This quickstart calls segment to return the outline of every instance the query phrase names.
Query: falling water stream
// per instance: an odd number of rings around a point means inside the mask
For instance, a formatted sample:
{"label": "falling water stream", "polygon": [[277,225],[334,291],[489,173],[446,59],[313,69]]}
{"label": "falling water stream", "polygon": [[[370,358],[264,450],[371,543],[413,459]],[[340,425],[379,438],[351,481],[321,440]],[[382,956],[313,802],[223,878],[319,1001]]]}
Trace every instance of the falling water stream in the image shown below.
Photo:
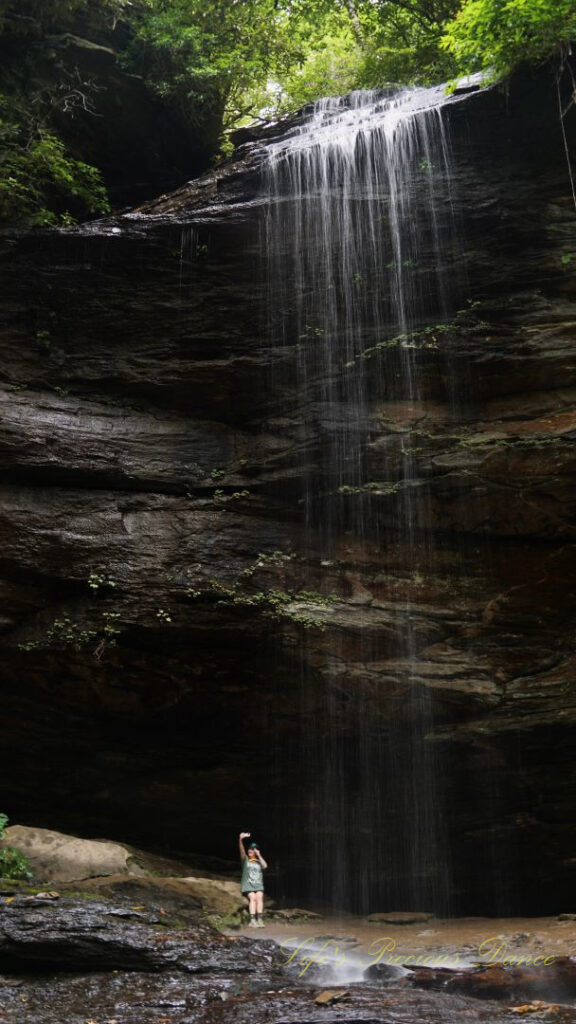
{"label": "falling water stream", "polygon": [[[432,562],[434,540],[429,524],[427,491],[416,471],[415,411],[424,398],[421,366],[436,343],[433,326],[444,323],[462,303],[458,266],[459,238],[453,207],[449,140],[444,119],[445,92],[442,87],[394,92],[359,92],[310,104],[300,127],[266,147],[266,186],[269,198],[265,243],[269,284],[270,332],[279,356],[274,386],[285,397],[290,385],[283,368],[297,363],[291,417],[298,423],[308,555],[328,566],[341,565],[343,537],[376,575],[386,565],[403,564],[389,584],[390,596],[378,614],[386,619],[386,641],[373,629],[375,612],[359,586],[353,600],[357,671],[352,678],[344,669],[346,629],[340,630],[342,648],[326,652],[316,671],[323,681],[322,705],[311,712],[301,754],[308,763],[310,848],[306,856],[309,892],[339,906],[365,913],[381,901],[419,908],[446,909],[449,886],[449,858],[443,823],[443,797],[436,757],[426,739],[435,718],[427,687],[417,684],[415,666],[429,639],[412,604],[413,584]],[[445,367],[447,404],[451,401],[449,367]],[[304,695],[313,688],[305,674]],[[392,416],[406,425],[393,428]]]}

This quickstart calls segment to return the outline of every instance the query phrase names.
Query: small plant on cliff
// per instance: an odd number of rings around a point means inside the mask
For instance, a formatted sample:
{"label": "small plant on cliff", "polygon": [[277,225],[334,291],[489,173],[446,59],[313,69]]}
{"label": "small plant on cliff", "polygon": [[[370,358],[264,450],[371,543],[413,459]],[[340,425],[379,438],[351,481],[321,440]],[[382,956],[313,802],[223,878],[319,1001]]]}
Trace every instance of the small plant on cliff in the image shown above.
{"label": "small plant on cliff", "polygon": [[97,591],[103,587],[115,588],[117,584],[114,580],[96,572],[91,572],[88,578],[88,585],[93,591]]}
{"label": "small plant on cliff", "polygon": [[57,649],[73,648],[77,653],[92,646],[94,657],[99,661],[106,648],[116,646],[117,638],[122,631],[118,623],[120,612],[103,611],[99,617],[94,621],[94,625],[86,625],[73,619],[68,614],[56,619],[46,631],[35,639],[19,644],[19,649],[28,652],[38,649],[53,647]]}
{"label": "small plant on cliff", "polygon": [[[29,880],[33,877],[30,864],[26,856],[13,847],[1,845],[0,850],[0,877],[5,879],[16,880]],[[0,813],[0,843],[4,843],[5,833],[5,829],[9,820],[5,814]]]}
{"label": "small plant on cliff", "polygon": [[252,589],[252,579],[259,570],[270,568],[283,569],[296,558],[296,554],[277,551],[268,553],[260,553],[256,561],[243,570],[237,579],[229,583],[213,579],[206,580],[200,588],[187,588],[186,595],[192,600],[203,601],[230,608],[252,609],[263,618],[278,621],[284,620],[308,629],[314,628],[322,631],[327,627],[321,615],[335,602],[334,596],[296,589],[285,590],[278,587],[270,587],[264,590]]}

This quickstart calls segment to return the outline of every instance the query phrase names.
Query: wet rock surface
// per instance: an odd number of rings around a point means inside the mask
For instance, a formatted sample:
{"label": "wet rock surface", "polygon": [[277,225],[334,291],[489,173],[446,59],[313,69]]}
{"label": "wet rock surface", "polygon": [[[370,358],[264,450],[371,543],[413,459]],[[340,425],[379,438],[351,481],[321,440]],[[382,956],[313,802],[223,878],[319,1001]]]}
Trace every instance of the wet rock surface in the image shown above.
{"label": "wet rock surface", "polygon": [[455,992],[464,992],[478,997],[498,999],[507,999],[536,996],[547,996],[560,997],[568,1002],[576,997],[576,963],[569,957],[557,958],[543,970],[540,961],[535,967],[493,965],[458,971],[447,968],[438,969],[423,967],[408,968],[411,972],[411,984],[425,988],[432,988]]}
{"label": "wet rock surface", "polygon": [[[482,969],[442,970],[413,966],[410,970],[378,964],[344,983],[338,977],[338,955],[334,967],[322,961],[325,940],[345,941],[347,957],[364,959],[367,950],[357,954],[355,935],[318,936],[318,949],[307,950],[319,958],[311,977],[279,937],[254,940],[243,935],[223,935],[213,930],[196,908],[183,896],[169,910],[151,898],[134,903],[134,895],[87,896],[66,892],[58,894],[26,893],[11,885],[0,891],[0,1020],[6,1024],[186,1024],[262,1021],[266,1024],[315,1024],[320,1020],[391,1024],[436,1024],[491,1021],[503,1024],[521,1000],[534,999],[533,1013],[547,1013],[542,997],[557,1001],[554,1020],[574,1023],[576,1012],[569,1004],[574,994],[574,962],[568,957],[558,957],[552,968],[504,968],[498,965]],[[474,938],[475,924],[468,922],[468,938]]]}
{"label": "wet rock surface", "polygon": [[[437,994],[388,991],[368,986],[357,987],[345,1001],[329,1006],[315,1005],[315,996],[320,989],[309,991],[289,985],[272,989],[269,980],[222,983],[206,977],[156,976],[134,974],[111,976],[98,974],[73,977],[44,977],[28,983],[25,990],[20,987],[0,987],[0,1010],[4,1015],[1,1019],[12,1024],[85,1024],[90,1020],[105,1024],[112,1020],[122,1024],[230,1024],[252,1024],[256,1020],[265,1024],[315,1024],[322,1021],[362,1024],[444,1024],[448,1019],[452,1022],[503,1022],[511,1020],[508,1010],[501,1012],[497,1005],[457,996],[447,997]],[[572,1023],[576,1019],[570,1007],[565,1007],[563,1016],[556,1019]],[[67,1007],[63,1014],[58,1005]]]}
{"label": "wet rock surface", "polygon": [[369,924],[377,924],[406,925],[421,923],[425,923],[432,919],[435,915],[427,913],[415,913],[398,911],[400,912],[379,912],[371,914],[366,919]]}
{"label": "wet rock surface", "polygon": [[250,972],[271,962],[271,951],[259,945],[252,961],[245,956],[250,947],[247,940],[220,935],[199,919],[198,913],[188,909],[184,899],[180,900],[178,921],[162,907],[151,909],[149,905],[132,905],[128,899],[109,899],[85,896],[81,899],[65,896],[15,894],[2,900],[0,922],[0,954],[4,967],[24,971],[56,970],[77,971],[81,969],[158,971],[177,970],[189,973],[219,971],[229,974]]}
{"label": "wet rock surface", "polygon": [[[365,980],[345,985],[335,983],[328,968],[319,969],[316,977],[301,976],[299,965],[289,966],[279,945],[264,938],[255,942],[243,936],[228,936],[217,933],[182,899],[177,917],[156,904],[132,905],[128,898],[89,899],[68,894],[53,896],[17,894],[4,889],[0,904],[0,1019],[7,1024],[153,1024],[211,1024],[256,1021],[293,1024],[325,1020],[386,1024],[434,1024],[447,1021],[506,1021],[508,1010],[486,999],[493,993],[469,986],[430,985],[443,991],[419,991],[396,969],[369,972]],[[560,1020],[574,1021],[576,1012],[564,1005]],[[512,989],[530,995],[530,984],[514,984]]]}
{"label": "wet rock surface", "polygon": [[[168,908],[144,891],[103,896],[64,892],[57,894],[26,892],[13,884],[0,890],[0,1020],[5,1024],[192,1024],[261,1021],[265,1024],[312,1024],[322,1020],[371,1024],[459,1024],[464,1021],[506,1023],[512,1010],[530,999],[536,1018],[575,1022],[576,1009],[570,1004],[574,996],[574,960],[559,956],[551,966],[505,968],[501,965],[453,970],[410,965],[409,970],[379,962],[365,969],[354,964],[370,962],[369,947],[355,948],[367,929],[354,934],[355,924],[336,927],[334,935],[318,935],[313,946],[304,948],[291,959],[293,924],[284,924],[286,938],[222,934],[214,930],[195,906],[180,893]],[[439,922],[438,927],[450,927],[452,940],[459,934],[473,941],[482,934],[477,921]],[[550,921],[545,927],[547,939],[573,925]],[[522,944],[530,937],[530,922],[522,922],[529,930],[507,939]],[[342,975],[342,948],[352,974]],[[325,956],[331,948],[336,951],[333,966]],[[316,958],[311,971],[305,968],[309,955]],[[406,947],[418,939],[417,925]],[[500,930],[507,922],[492,922],[491,927]],[[553,1016],[544,999],[554,1000]],[[442,950],[430,940],[434,955]]]}
{"label": "wet rock surface", "polygon": [[[323,368],[306,391],[299,388],[294,348],[271,349],[261,257],[261,139],[247,143],[233,162],[134,215],[84,229],[5,241],[5,282],[0,339],[4,392],[0,452],[6,468],[1,521],[3,726],[0,769],[9,778],[11,818],[68,830],[100,835],[182,851],[232,856],[230,836],[241,818],[267,829],[270,863],[284,862],[269,884],[279,894],[292,885],[291,904],[303,897],[307,873],[300,860],[308,766],[300,754],[303,721],[330,721],[345,751],[362,711],[369,705],[373,744],[392,734],[395,746],[387,778],[412,757],[413,705],[420,692],[431,696],[432,716],[417,725],[438,762],[454,907],[472,912],[570,910],[575,899],[574,741],[576,644],[573,625],[576,392],[574,223],[552,79],[548,72],[519,80],[508,95],[495,88],[452,105],[450,119],[456,170],[455,200],[467,243],[462,258],[468,310],[415,351],[422,394],[409,402],[391,373],[385,394],[373,394],[361,440],[371,488],[342,495],[342,529],[329,560],[322,551],[319,522],[304,522],[303,495],[310,476],[322,487],[323,459],[334,431],[341,430],[320,399]],[[393,842],[405,795],[399,778],[386,794],[387,821],[373,841],[385,870],[372,907],[430,904],[411,898],[410,867]],[[389,523],[402,513],[403,439],[409,427],[414,451],[414,530],[435,538],[414,563],[414,548],[390,536]],[[353,527],[368,508],[378,527],[368,545],[358,543]],[[467,416],[454,423],[453,393],[467,394]],[[447,876],[441,858],[429,868],[434,881]],[[373,381],[391,367],[377,355]],[[329,713],[324,698],[326,679],[335,687]],[[407,640],[418,649],[408,672]],[[572,147],[575,111],[565,122]],[[313,409],[314,433],[301,429]],[[337,821],[328,841],[340,843]]]}

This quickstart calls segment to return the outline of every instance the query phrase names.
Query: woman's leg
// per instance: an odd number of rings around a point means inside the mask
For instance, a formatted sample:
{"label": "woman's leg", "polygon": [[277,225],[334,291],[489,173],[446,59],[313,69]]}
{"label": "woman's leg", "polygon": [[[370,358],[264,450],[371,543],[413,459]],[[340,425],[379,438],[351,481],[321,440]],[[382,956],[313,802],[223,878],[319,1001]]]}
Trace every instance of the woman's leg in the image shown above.
{"label": "woman's leg", "polygon": [[250,920],[249,924],[253,926],[256,924],[257,902],[257,897],[259,894],[255,892],[249,892],[248,895],[249,902]]}
{"label": "woman's leg", "polygon": [[262,914],[263,916],[263,898],[264,894],[262,890],[255,893],[256,899],[256,919],[258,926],[262,927],[263,925]]}

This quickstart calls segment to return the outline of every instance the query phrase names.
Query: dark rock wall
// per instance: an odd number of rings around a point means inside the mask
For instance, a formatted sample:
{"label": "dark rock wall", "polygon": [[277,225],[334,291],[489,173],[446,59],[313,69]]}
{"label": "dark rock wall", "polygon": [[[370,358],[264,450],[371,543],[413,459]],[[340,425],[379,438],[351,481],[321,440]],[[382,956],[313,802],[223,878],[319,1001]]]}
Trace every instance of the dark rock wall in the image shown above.
{"label": "dark rock wall", "polygon": [[[576,633],[574,629],[576,369],[576,224],[552,74],[547,71],[468,98],[449,110],[469,312],[417,357],[423,397],[417,404],[396,393],[372,396],[367,462],[391,465],[407,428],[418,436],[418,528],[435,542],[422,544],[417,559],[401,540],[360,545],[352,527],[364,501],[384,527],[400,494],[350,495],[334,556],[327,562],[305,528],[301,500],[306,477],[320,473],[329,425],[318,419],[317,437],[302,436],[294,353],[269,348],[260,245],[262,206],[258,200],[259,140],[240,148],[238,160],[124,221],[7,242],[1,336],[4,488],[1,509],[3,735],[0,754],[6,809],[14,820],[191,851],[233,856],[236,830],[258,827],[277,872],[271,883],[278,893],[306,888],[297,850],[307,829],[306,721],[322,721],[324,678],[340,681],[332,722],[343,745],[367,693],[375,732],[394,730],[398,763],[410,752],[411,723],[403,699],[406,598],[412,603],[419,652],[413,683],[433,695],[434,727],[425,740],[438,752],[449,861],[433,865],[434,874],[449,874],[453,910],[526,913],[572,909],[576,855],[574,752]],[[383,880],[375,902],[408,900],[409,888],[391,838],[400,825],[391,783],[389,824],[380,837]],[[564,119],[574,157],[576,111]],[[454,395],[464,413],[454,423]]]}
{"label": "dark rock wall", "polygon": [[128,27],[121,22],[114,28],[100,11],[92,10],[87,18],[57,19],[52,22],[43,38],[36,39],[21,32],[21,21],[9,17],[0,40],[0,77],[3,92],[16,107],[41,110],[73,156],[96,167],[101,171],[113,208],[132,206],[191,179],[204,171],[219,148],[221,123],[218,110],[203,109],[199,100],[186,111],[171,97],[162,97],[144,77],[129,70],[126,51],[130,41]]}

